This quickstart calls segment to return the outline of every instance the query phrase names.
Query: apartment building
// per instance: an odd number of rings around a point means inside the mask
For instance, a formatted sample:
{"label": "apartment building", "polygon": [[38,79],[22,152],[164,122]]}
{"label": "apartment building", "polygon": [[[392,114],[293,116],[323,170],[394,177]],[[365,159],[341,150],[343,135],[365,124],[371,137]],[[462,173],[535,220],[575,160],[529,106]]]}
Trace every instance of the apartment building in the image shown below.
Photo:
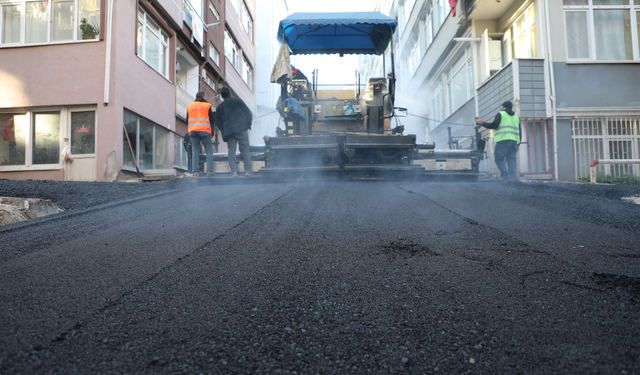
{"label": "apartment building", "polygon": [[[204,91],[212,105],[219,103],[218,92],[220,85],[229,85],[235,93],[251,103],[251,70],[255,65],[251,26],[255,7],[253,1],[209,0],[163,0],[124,2],[109,0],[36,1],[20,0],[0,0],[0,114],[3,137],[0,141],[0,178],[65,180],[114,181],[124,172],[139,169],[147,176],[181,174],[188,166],[181,140],[187,131],[186,106],[194,100],[197,91]],[[236,49],[228,43],[227,33],[235,37]]]}
{"label": "apartment building", "polygon": [[257,68],[257,88],[256,92],[257,104],[256,118],[253,124],[252,136],[250,140],[252,145],[264,145],[263,136],[275,137],[277,128],[280,123],[280,114],[275,110],[277,101],[280,95],[280,86],[270,82],[271,72],[277,58],[281,43],[277,42],[276,33],[280,21],[289,15],[289,8],[286,0],[260,0],[257,4],[258,9],[257,42],[256,46],[258,55],[262,58]]}
{"label": "apartment building", "polygon": [[[449,0],[394,0],[387,12],[400,20],[396,55],[399,80],[396,105],[408,108],[407,128],[425,136],[424,140],[436,143],[437,148],[471,148],[470,136],[474,133],[474,115],[491,122],[504,100],[512,101],[524,132],[518,156],[518,169],[521,176],[530,178],[572,180],[588,177],[590,162],[596,159],[638,159],[640,146],[640,58],[639,50],[640,0],[458,0],[452,10]],[[639,174],[638,166],[631,164],[597,166],[600,174]],[[482,135],[487,141],[488,158],[483,162],[482,169],[489,174],[497,174],[492,155],[492,131],[484,130]]]}

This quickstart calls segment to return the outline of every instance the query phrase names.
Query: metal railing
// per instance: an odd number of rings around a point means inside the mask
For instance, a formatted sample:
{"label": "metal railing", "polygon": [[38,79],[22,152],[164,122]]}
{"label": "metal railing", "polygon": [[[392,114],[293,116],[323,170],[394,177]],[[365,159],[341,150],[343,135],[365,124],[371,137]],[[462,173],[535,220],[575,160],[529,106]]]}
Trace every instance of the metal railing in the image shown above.
{"label": "metal railing", "polygon": [[590,183],[596,183],[597,181],[596,165],[599,164],[640,164],[640,160],[636,159],[602,159],[600,160],[596,159],[591,162],[590,167]]}
{"label": "metal railing", "polygon": [[187,111],[188,105],[194,101],[195,97],[191,96],[188,92],[179,86],[176,85],[176,116],[182,119],[182,120],[186,120],[187,115]]}

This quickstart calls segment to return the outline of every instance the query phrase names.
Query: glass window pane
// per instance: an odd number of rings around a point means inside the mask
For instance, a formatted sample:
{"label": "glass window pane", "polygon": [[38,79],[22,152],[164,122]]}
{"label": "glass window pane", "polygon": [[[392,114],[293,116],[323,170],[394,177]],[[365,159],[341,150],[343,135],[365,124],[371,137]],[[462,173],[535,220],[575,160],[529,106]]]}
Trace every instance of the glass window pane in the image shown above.
{"label": "glass window pane", "polygon": [[34,115],[33,132],[33,143],[32,158],[33,164],[58,164],[60,159],[60,112],[51,112],[49,113],[37,113]]}
{"label": "glass window pane", "polygon": [[140,119],[140,132],[138,142],[139,140],[139,169],[154,169],[154,165],[153,161],[154,155],[153,151],[154,135],[154,125],[151,123],[143,119]]}
{"label": "glass window pane", "polygon": [[629,0],[593,0],[593,5],[627,5],[629,4]]}
{"label": "glass window pane", "polygon": [[27,115],[23,114],[0,114],[0,129],[3,135],[0,141],[0,165],[25,165],[25,150],[27,131]]}
{"label": "glass window pane", "polygon": [[[636,42],[639,49],[640,51],[640,11],[636,12],[636,26],[638,38]],[[635,0],[639,2],[635,4],[637,4],[640,5],[640,0]]]}
{"label": "glass window pane", "polygon": [[124,114],[124,122],[127,133],[123,132],[123,154],[124,156],[123,165],[128,167],[135,168],[133,156],[134,154],[137,155],[137,148],[138,118],[134,115],[129,112],[125,111]]}
{"label": "glass window pane", "polygon": [[87,111],[85,112],[71,112],[71,151],[73,155],[82,154],[95,154],[95,111]]}
{"label": "glass window pane", "polygon": [[161,55],[160,46],[160,42],[158,37],[152,32],[147,28],[145,44],[145,61],[156,70],[159,71],[160,69],[160,53]]}
{"label": "glass window pane", "polygon": [[30,2],[26,3],[26,26],[25,43],[47,43],[48,21],[48,16],[49,12],[48,5],[48,1],[41,1],[37,2]]}
{"label": "glass window pane", "polygon": [[565,16],[566,22],[566,40],[569,59],[589,58],[589,42],[588,33],[587,12],[566,12]]}
{"label": "glass window pane", "polygon": [[79,9],[78,20],[79,18],[78,33],[78,38],[84,40],[96,39],[99,38],[100,28],[100,0],[78,0]]}
{"label": "glass window pane", "polygon": [[155,169],[168,169],[168,147],[169,131],[159,126],[155,126]]}
{"label": "glass window pane", "polygon": [[10,5],[2,7],[2,43],[19,43],[20,41],[21,10],[19,5]]}
{"label": "glass window pane", "polygon": [[143,32],[144,28],[142,23],[139,20],[138,24],[137,35],[137,55],[141,58],[143,58]]}
{"label": "glass window pane", "polygon": [[596,45],[596,56],[597,60],[630,60],[633,58],[631,37],[630,20],[630,12],[627,10],[593,10],[594,18]]}
{"label": "glass window pane", "polygon": [[67,40],[73,40],[73,1],[62,1],[60,2],[55,2],[53,6],[53,27],[52,40],[56,41]]}
{"label": "glass window pane", "polygon": [[588,0],[563,0],[563,5],[567,6],[576,5],[588,5]]}

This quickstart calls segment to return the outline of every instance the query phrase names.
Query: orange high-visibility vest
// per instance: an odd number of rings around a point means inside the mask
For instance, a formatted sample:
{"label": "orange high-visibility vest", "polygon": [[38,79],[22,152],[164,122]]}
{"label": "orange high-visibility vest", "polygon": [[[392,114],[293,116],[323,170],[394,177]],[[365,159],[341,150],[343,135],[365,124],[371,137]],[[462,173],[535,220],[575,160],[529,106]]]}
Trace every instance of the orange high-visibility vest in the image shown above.
{"label": "orange high-visibility vest", "polygon": [[212,106],[210,103],[196,101],[188,106],[188,132],[203,131],[211,134],[211,124],[209,118],[209,113]]}

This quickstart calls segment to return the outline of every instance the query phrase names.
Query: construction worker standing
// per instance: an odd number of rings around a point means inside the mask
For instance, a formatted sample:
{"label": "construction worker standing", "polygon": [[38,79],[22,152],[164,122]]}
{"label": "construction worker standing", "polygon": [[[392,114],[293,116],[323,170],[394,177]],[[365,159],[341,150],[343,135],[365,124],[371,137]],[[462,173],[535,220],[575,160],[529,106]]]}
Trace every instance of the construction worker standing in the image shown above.
{"label": "construction worker standing", "polygon": [[[489,129],[495,129],[494,134],[495,149],[494,150],[495,161],[497,166],[501,172],[502,179],[516,179],[516,157],[521,138],[520,120],[512,110],[512,104],[509,100],[502,104],[501,110],[496,116],[492,123],[485,123],[482,119],[476,118],[476,123]],[[507,161],[505,166],[505,157]]]}
{"label": "construction worker standing", "polygon": [[217,125],[222,135],[223,139],[228,144],[228,161],[231,172],[231,177],[237,177],[237,173],[236,146],[238,145],[243,157],[245,172],[246,177],[252,176],[250,145],[248,131],[251,129],[253,116],[249,108],[241,99],[232,97],[229,87],[222,87],[220,91],[223,101],[216,107],[216,115]]}
{"label": "construction worker standing", "polygon": [[188,106],[187,115],[188,132],[191,140],[192,158],[192,171],[196,172],[199,165],[199,160],[201,147],[200,144],[204,144],[206,156],[207,171],[205,175],[209,177],[213,176],[213,158],[212,135],[212,129],[214,122],[214,116],[211,104],[206,101],[204,92],[198,92],[196,95],[196,101]]}

